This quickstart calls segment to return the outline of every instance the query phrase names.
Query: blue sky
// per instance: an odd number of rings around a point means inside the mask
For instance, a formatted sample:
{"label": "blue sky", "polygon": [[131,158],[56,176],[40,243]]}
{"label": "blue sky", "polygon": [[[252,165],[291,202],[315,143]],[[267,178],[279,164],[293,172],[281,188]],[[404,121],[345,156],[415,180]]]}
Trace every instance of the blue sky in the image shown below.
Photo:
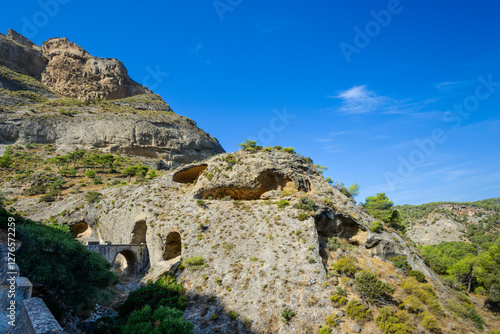
{"label": "blue sky", "polygon": [[324,174],[349,185],[357,181],[362,189],[357,201],[383,191],[397,204],[417,204],[435,201],[471,201],[500,196],[500,115],[500,45],[499,2],[488,0],[479,2],[467,1],[335,1],[319,0],[311,2],[228,0],[192,1],[127,1],[63,0],[4,2],[0,18],[0,32],[5,33],[11,28],[25,34],[38,44],[51,37],[67,37],[96,56],[117,58],[123,61],[133,79],[147,85],[164,98],[177,113],[194,119],[200,127],[218,139],[227,151],[238,150],[237,144],[251,138],[266,146],[292,146],[300,153],[329,168]]}

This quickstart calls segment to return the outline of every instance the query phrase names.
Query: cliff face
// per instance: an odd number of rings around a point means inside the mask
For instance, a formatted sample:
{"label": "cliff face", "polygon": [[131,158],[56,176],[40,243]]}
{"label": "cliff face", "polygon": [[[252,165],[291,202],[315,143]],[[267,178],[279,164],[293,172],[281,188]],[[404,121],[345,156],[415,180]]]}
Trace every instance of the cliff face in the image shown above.
{"label": "cliff face", "polygon": [[[102,151],[139,156],[163,161],[167,167],[174,167],[197,160],[199,161],[224,151],[217,140],[211,137],[197,127],[195,122],[168,111],[146,111],[129,107],[125,107],[137,113],[121,112],[119,116],[115,113],[98,111],[99,107],[80,107],[68,112],[71,116],[53,112],[28,112],[26,116],[25,112],[0,113],[0,143],[24,145],[32,143],[45,144],[55,144],[61,152],[71,151],[77,148],[84,149],[98,149]],[[169,109],[158,96],[148,96],[144,97],[151,101],[152,108],[156,102],[162,102],[164,109]],[[121,102],[131,105],[131,103],[118,100],[117,104]],[[110,107],[119,107],[119,105],[111,104]]]}
{"label": "cliff face", "polygon": [[122,62],[116,59],[106,58],[105,59],[91,56],[82,48],[64,38],[53,38],[43,43],[42,52],[43,56],[48,59],[47,65],[42,75],[42,81],[48,88],[62,96],[71,97],[83,100],[106,99],[118,99],[140,94],[151,93],[147,88],[137,83],[129,78],[127,71]]}
{"label": "cliff face", "polygon": [[65,38],[52,38],[43,43],[42,48],[10,29],[8,35],[0,35],[0,65],[42,81],[49,89],[61,96],[74,98],[82,100],[107,99],[119,99],[141,94],[152,93],[149,89],[137,83],[130,78],[122,62],[116,59],[93,57],[89,53],[79,46]]}
{"label": "cliff face", "polygon": [[[290,154],[281,152],[259,153],[237,152],[218,155],[203,162],[184,166],[149,184],[107,188],[99,190],[104,195],[99,203],[88,205],[82,195],[75,195],[49,205],[42,203],[33,206],[35,199],[19,199],[15,206],[33,219],[43,220],[53,216],[60,222],[81,230],[82,223],[89,228],[79,237],[82,242],[97,241],[119,244],[138,243],[137,235],[141,235],[148,246],[151,266],[150,273],[145,279],[153,278],[169,269],[180,258],[202,257],[207,265],[197,270],[187,268],[176,273],[192,300],[185,313],[186,318],[196,323],[196,333],[255,333],[262,332],[285,333],[316,333],[329,314],[340,311],[331,302],[329,298],[341,281],[329,271],[333,262],[346,256],[355,257],[362,266],[376,272],[384,272],[384,279],[395,285],[402,277],[388,275],[388,258],[400,255],[406,256],[414,269],[422,271],[428,279],[441,289],[440,281],[400,237],[388,231],[373,233],[367,228],[373,219],[357,207],[354,201],[346,197],[328,184],[320,173],[302,159]],[[279,317],[285,307],[295,310],[296,316],[290,324],[284,324]],[[293,207],[305,195],[315,204],[306,210]],[[336,235],[343,244],[336,252],[329,249],[326,244]],[[225,311],[237,311],[242,321],[232,321],[221,310],[221,304]],[[343,317],[342,330],[348,331],[353,322]],[[210,320],[213,314],[218,314],[219,320]],[[376,330],[372,323],[363,327]],[[307,216],[299,218],[302,211]]]}
{"label": "cliff face", "polygon": [[11,30],[10,29],[8,35],[4,35],[0,34],[0,66],[5,66],[12,70],[35,78],[39,80],[49,60],[41,53],[41,48],[36,46],[32,43],[30,44],[28,40]]}
{"label": "cliff face", "polygon": [[0,111],[0,148],[14,144],[55,144],[61,153],[80,148],[134,155],[163,161],[163,167],[176,167],[182,164],[202,160],[224,151],[216,139],[199,129],[193,121],[173,113],[170,107],[158,95],[152,94],[150,90],[130,79],[123,64],[116,59],[92,57],[82,48],[64,38],[52,38],[39,47],[10,29],[8,35],[0,35]]}

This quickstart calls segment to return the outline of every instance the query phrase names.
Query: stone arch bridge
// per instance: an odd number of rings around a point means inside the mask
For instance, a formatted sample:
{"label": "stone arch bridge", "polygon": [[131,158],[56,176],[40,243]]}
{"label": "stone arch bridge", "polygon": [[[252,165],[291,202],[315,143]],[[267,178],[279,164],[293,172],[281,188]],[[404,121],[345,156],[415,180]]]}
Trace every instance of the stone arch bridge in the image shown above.
{"label": "stone arch bridge", "polygon": [[126,261],[126,268],[127,266],[126,274],[130,275],[134,275],[146,272],[149,268],[149,256],[147,247],[145,243],[141,244],[101,244],[97,242],[89,242],[87,246],[88,250],[98,253],[109,261],[114,266],[115,266],[117,258],[120,255],[124,257]]}

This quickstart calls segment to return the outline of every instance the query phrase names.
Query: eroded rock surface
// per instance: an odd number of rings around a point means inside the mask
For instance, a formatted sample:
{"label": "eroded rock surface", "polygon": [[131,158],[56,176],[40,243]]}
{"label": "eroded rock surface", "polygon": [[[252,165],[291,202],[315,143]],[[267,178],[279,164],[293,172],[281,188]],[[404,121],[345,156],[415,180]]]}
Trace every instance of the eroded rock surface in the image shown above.
{"label": "eroded rock surface", "polygon": [[48,60],[47,66],[42,74],[42,82],[53,91],[63,96],[77,98],[83,100],[106,99],[118,99],[140,94],[151,93],[147,88],[137,83],[129,78],[127,71],[122,62],[116,59],[93,57],[81,47],[70,41],[66,38],[52,38],[43,43],[42,53]]}
{"label": "eroded rock surface", "polygon": [[75,98],[82,100],[107,99],[119,99],[141,94],[151,93],[150,90],[134,81],[128,76],[128,72],[121,61],[111,58],[101,58],[92,56],[81,47],[65,38],[52,38],[43,43],[42,47],[38,46],[13,30],[9,30],[8,35],[0,35],[0,66],[5,66],[12,70],[32,77],[42,81],[50,90],[61,96]]}
{"label": "eroded rock surface", "polygon": [[[170,112],[166,113],[135,114],[131,113],[122,113],[119,117],[113,113],[95,113],[96,108],[91,107],[85,108],[81,107],[79,112],[71,117],[61,115],[53,112],[27,115],[20,113],[0,113],[0,143],[24,145],[28,143],[49,144],[56,144],[59,150],[64,152],[71,151],[76,148],[93,149],[99,149],[105,152],[113,152],[145,157],[157,160],[162,160],[167,167],[176,167],[184,163],[189,163],[195,160],[202,160],[224,151],[218,141],[199,129],[194,121]],[[163,103],[166,109],[169,106]]]}
{"label": "eroded rock surface", "polygon": [[[345,196],[326,182],[322,175],[303,159],[284,152],[254,153],[241,151],[230,154],[220,154],[199,164],[185,165],[148,184],[103,188],[101,202],[89,205],[84,201],[84,194],[70,196],[50,205],[43,203],[32,206],[34,199],[19,199],[15,206],[33,220],[43,220],[53,216],[60,222],[71,226],[80,239],[98,240],[119,244],[133,243],[139,232],[144,234],[150,257],[151,269],[145,280],[156,277],[172,267],[181,258],[203,257],[205,265],[200,268],[187,268],[177,271],[177,275],[191,299],[184,316],[195,323],[197,333],[231,332],[242,333],[270,332],[277,333],[316,333],[328,315],[337,311],[329,299],[340,279],[330,276],[328,263],[343,256],[355,256],[358,262],[375,271],[383,270],[388,265],[384,260],[393,256],[405,255],[413,268],[423,271],[429,280],[434,279],[423,262],[399,236],[385,231],[371,233],[368,227],[374,220],[358,207],[353,200]],[[327,241],[335,235],[348,246],[336,251],[326,249]],[[295,319],[288,325],[279,319],[285,306],[296,311]],[[304,210],[293,207],[304,195],[314,201],[314,207]],[[233,322],[227,315],[228,311],[238,311],[239,319]],[[342,328],[347,331],[352,322],[346,321]],[[288,202],[281,209],[275,201]],[[280,176],[262,178],[270,172]],[[218,321],[210,320],[213,314],[218,315]],[[394,285],[399,278],[388,278]],[[185,172],[186,179],[179,178],[179,174]],[[305,213],[307,217],[299,219],[299,213]],[[274,201],[266,200],[270,194]]]}

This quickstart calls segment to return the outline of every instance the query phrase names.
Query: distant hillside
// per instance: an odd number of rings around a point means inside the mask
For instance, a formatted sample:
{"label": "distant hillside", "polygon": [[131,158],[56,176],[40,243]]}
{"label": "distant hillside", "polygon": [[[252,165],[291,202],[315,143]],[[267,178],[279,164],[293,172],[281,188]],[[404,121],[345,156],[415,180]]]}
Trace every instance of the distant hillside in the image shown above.
{"label": "distant hillside", "polygon": [[407,233],[408,237],[418,244],[427,245],[436,244],[449,241],[461,241],[477,243],[483,241],[493,241],[500,231],[500,198],[493,198],[474,202],[436,202],[419,205],[404,205],[396,207],[400,212],[407,226]]}

